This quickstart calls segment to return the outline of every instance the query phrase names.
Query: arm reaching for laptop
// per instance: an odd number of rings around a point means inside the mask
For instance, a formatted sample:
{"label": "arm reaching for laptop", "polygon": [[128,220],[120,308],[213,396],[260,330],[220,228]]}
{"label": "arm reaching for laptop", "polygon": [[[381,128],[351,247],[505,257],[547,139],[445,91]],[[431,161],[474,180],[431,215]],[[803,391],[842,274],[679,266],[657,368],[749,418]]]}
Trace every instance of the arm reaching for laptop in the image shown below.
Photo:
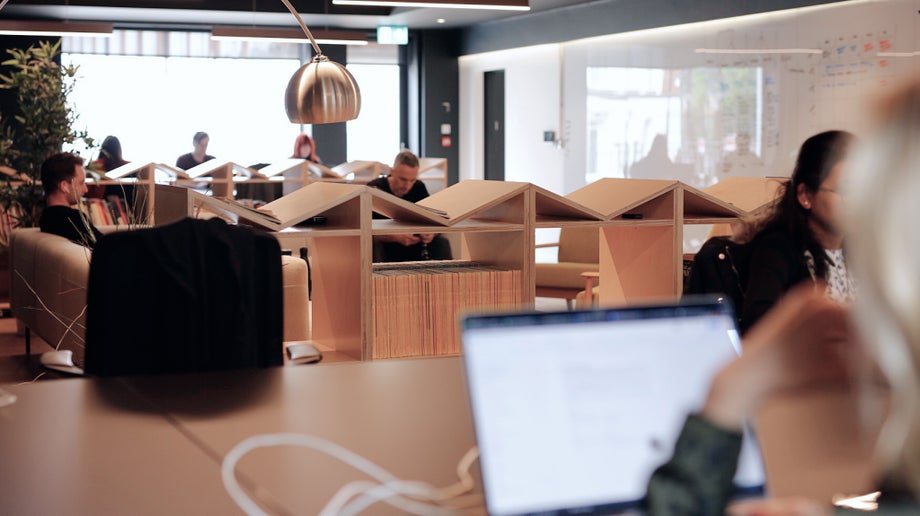
{"label": "arm reaching for laptop", "polygon": [[[722,368],[713,379],[706,402],[699,414],[689,416],[675,446],[673,457],[654,472],[649,482],[646,498],[648,514],[723,515],[732,493],[732,483],[741,447],[743,425],[746,419],[755,412],[762,402],[774,394],[793,394],[804,389],[843,384],[851,380],[852,358],[858,350],[854,346],[845,308],[823,298],[823,288],[809,284],[792,290],[783,301],[748,333],[743,342],[743,355]],[[773,514],[786,510],[785,514],[830,514],[831,507],[804,501],[791,502],[765,501],[757,506],[743,505],[733,507],[731,514]]]}
{"label": "arm reaching for laptop", "polygon": [[742,356],[722,369],[713,380],[701,416],[725,429],[740,430],[746,418],[758,409],[762,401],[771,395],[781,393],[793,394],[796,390],[848,383],[851,377],[849,373],[856,347],[850,345],[852,332],[847,319],[847,309],[823,297],[823,286],[817,288],[808,282],[792,291],[766,317],[745,336]]}

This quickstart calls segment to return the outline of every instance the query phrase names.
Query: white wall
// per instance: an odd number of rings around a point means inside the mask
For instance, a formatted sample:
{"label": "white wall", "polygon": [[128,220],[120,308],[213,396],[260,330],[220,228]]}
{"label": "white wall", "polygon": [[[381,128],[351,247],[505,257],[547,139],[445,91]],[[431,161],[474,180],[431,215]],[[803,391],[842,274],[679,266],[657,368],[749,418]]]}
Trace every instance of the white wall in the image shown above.
{"label": "white wall", "polygon": [[[869,125],[869,107],[876,96],[920,72],[920,56],[914,54],[920,47],[920,18],[916,15],[917,0],[866,0],[821,6],[570,42],[466,56],[460,59],[460,179],[483,178],[483,71],[505,69],[506,88],[506,179],[534,183],[564,195],[585,185],[586,155],[586,67],[593,66],[672,68],[761,66],[764,87],[762,130],[769,175],[788,175],[799,145],[806,137],[826,129],[846,129],[861,135]],[[824,51],[817,54],[710,55],[694,53],[696,48],[747,49],[803,48]],[[561,149],[542,141],[543,130],[555,130],[563,140]],[[897,57],[879,56],[878,52],[895,52]]]}
{"label": "white wall", "polygon": [[505,70],[505,175],[507,181],[526,181],[563,194],[563,152],[554,145],[543,141],[543,132],[550,130],[560,133],[560,45],[545,45],[540,46],[461,57],[459,62],[461,111],[459,118],[460,133],[459,170],[460,180],[484,178],[483,132],[483,95],[484,71]]}

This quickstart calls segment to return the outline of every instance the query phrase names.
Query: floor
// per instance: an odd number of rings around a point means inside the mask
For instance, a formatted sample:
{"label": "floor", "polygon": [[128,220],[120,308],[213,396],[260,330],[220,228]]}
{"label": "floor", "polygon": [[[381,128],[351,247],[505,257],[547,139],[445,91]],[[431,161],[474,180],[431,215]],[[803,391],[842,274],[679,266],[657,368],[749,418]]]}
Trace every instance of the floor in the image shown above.
{"label": "floor", "polygon": [[[8,315],[9,311],[3,311],[4,317],[0,317],[0,385],[67,378],[68,375],[48,370],[42,367],[39,361],[40,354],[53,348],[39,338],[33,335],[31,341],[31,354],[27,357],[25,353],[25,338],[23,333],[17,329],[16,320]],[[542,311],[564,311],[566,307],[564,299],[536,298],[535,309]]]}
{"label": "floor", "polygon": [[63,378],[68,377],[65,374],[49,371],[42,367],[39,361],[40,354],[53,348],[39,338],[34,336],[31,340],[31,355],[25,356],[25,339],[24,334],[18,332],[16,320],[7,315],[0,318],[0,385],[7,384],[15,384],[40,380]]}

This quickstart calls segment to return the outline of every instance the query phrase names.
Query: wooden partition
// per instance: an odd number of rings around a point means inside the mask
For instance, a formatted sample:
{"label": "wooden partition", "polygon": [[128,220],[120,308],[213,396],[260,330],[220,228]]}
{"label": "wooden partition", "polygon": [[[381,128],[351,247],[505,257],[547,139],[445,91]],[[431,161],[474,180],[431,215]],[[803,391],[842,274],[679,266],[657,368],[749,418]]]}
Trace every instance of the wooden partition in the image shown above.
{"label": "wooden partition", "polygon": [[[233,219],[271,230],[286,249],[309,248],[313,282],[312,313],[313,342],[323,351],[351,359],[368,360],[383,355],[375,346],[373,238],[380,235],[423,233],[461,233],[463,250],[458,258],[516,272],[515,301],[500,309],[513,310],[534,306],[534,232],[537,227],[597,226],[600,242],[600,301],[605,304],[637,303],[651,299],[673,299],[680,293],[682,224],[736,219],[741,210],[675,181],[633,180],[603,180],[564,197],[525,182],[464,181],[443,190],[416,204],[366,186],[324,182],[312,183],[291,194],[266,205],[278,220],[269,220],[249,208],[181,188],[162,186],[157,189],[157,221],[167,222],[178,214],[193,215],[206,208]],[[438,348],[419,341],[418,357]],[[325,217],[321,225],[302,226],[314,216]],[[391,219],[371,219],[375,210]],[[415,325],[429,324],[429,319],[420,316]],[[445,324],[441,313],[438,324]]]}
{"label": "wooden partition", "polygon": [[682,292],[683,264],[683,224],[709,224],[736,220],[744,211],[678,181],[658,180],[614,179],[609,178],[600,180],[570,194],[565,197],[604,215],[605,221],[601,230],[600,251],[600,303],[607,305],[624,304],[655,300],[675,300]]}

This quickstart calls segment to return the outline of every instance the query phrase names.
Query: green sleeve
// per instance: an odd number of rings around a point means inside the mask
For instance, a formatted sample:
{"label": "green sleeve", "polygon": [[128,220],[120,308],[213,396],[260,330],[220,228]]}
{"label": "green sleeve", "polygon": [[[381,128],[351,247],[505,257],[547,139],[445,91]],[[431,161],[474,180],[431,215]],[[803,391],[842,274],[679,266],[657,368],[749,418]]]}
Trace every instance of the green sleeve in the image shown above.
{"label": "green sleeve", "polygon": [[676,444],[672,458],[654,472],[649,482],[646,497],[646,508],[649,515],[692,515],[697,516],[722,515],[732,491],[734,478],[742,442],[742,434],[720,428],[698,416],[692,414],[687,419]]}

